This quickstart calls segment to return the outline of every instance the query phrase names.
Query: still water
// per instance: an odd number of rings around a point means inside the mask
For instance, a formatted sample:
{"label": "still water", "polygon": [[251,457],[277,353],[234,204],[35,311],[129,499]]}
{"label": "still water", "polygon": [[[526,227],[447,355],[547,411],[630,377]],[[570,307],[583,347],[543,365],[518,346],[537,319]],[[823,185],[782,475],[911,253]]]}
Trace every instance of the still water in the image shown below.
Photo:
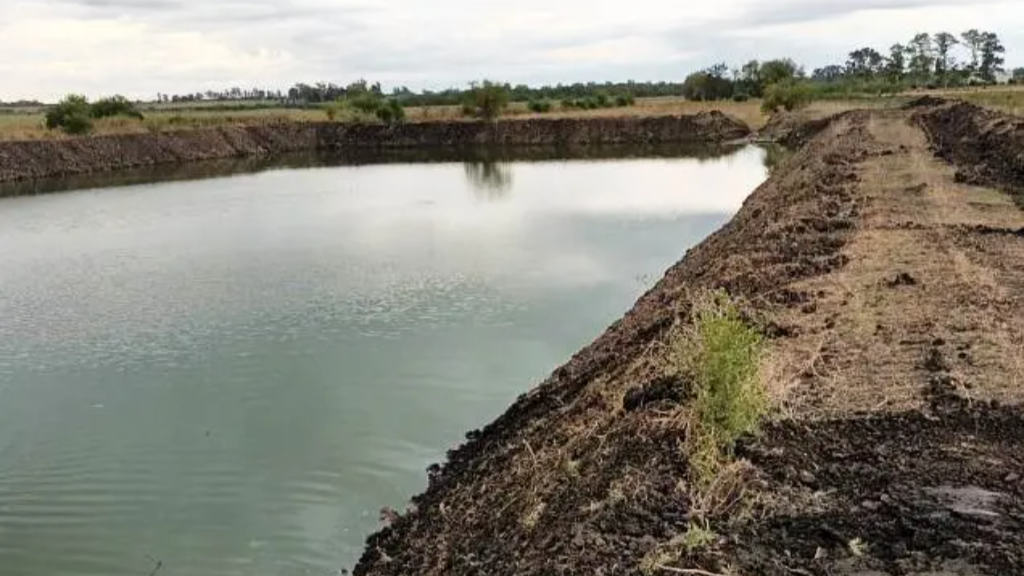
{"label": "still water", "polygon": [[667,157],[562,161],[454,162],[292,167],[219,178],[127,185],[0,200],[0,575],[13,576],[331,575],[353,564],[383,505],[398,508],[425,485],[425,470],[470,429],[482,426],[615,320],[686,250],[724,223],[767,174],[763,149],[747,148],[716,158]]}

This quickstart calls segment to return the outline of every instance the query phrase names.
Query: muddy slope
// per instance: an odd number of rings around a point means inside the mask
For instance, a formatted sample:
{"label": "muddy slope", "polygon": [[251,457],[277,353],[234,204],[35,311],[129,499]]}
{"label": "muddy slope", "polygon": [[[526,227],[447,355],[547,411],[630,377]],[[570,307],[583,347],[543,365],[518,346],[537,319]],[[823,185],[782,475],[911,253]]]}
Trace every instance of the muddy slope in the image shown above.
{"label": "muddy slope", "polygon": [[[730,223],[692,250],[620,321],[482,431],[470,433],[466,444],[450,453],[446,464],[431,469],[428,490],[413,499],[412,507],[370,538],[355,574],[637,574],[696,569],[729,575],[849,575],[1024,574],[1024,416],[1019,407],[1024,377],[1024,238],[1017,231],[1024,218],[1005,193],[956,181],[956,169],[934,159],[928,139],[904,111],[846,113],[829,124],[752,195]],[[771,353],[763,368],[779,413],[740,453],[753,465],[746,481],[748,506],[699,515],[719,537],[700,549],[682,549],[678,538],[697,517],[702,503],[692,501],[684,442],[687,383],[664,378],[665,337],[686,318],[695,288],[724,287],[742,302],[771,339]]]}
{"label": "muddy slope", "polygon": [[945,101],[933,98],[923,98],[910,104],[915,111],[914,117],[917,122],[928,134],[939,156],[959,166],[957,177],[959,181],[983,185],[1003,186],[1016,192],[1019,205],[1024,206],[1024,119],[1010,116],[989,110],[961,101]]}
{"label": "muddy slope", "polygon": [[156,165],[242,157],[264,157],[304,151],[344,152],[348,150],[427,147],[512,146],[538,145],[551,146],[621,144],[722,143],[745,137],[750,131],[744,124],[719,113],[702,113],[692,116],[637,118],[549,119],[512,120],[495,123],[471,122],[440,122],[403,124],[391,126],[377,124],[287,123],[257,126],[241,126],[177,132],[90,137],[58,140],[0,142],[0,182],[103,172]]}

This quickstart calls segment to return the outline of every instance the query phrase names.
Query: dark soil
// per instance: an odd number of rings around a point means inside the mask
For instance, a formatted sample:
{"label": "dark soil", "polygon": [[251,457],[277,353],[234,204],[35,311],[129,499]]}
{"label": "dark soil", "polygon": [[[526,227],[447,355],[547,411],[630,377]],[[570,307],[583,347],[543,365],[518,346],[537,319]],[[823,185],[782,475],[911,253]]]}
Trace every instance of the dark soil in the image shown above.
{"label": "dark soil", "polygon": [[996,186],[1015,192],[1018,204],[1024,207],[1024,129],[1024,119],[1016,118],[960,101],[946,101],[934,98],[914,100],[910,105],[914,110],[914,118],[928,134],[937,155],[957,166],[956,181],[986,186]]}
{"label": "dark soil", "polygon": [[687,116],[508,120],[497,122],[430,122],[389,125],[378,124],[310,123],[285,122],[263,125],[226,127],[145,134],[116,135],[49,140],[0,142],[0,182],[89,174],[152,166],[231,158],[276,156],[289,153],[318,151],[339,154],[362,150],[489,146],[591,146],[595,145],[718,144],[739,140],[747,136],[751,130],[741,122],[718,112],[704,112]]}
{"label": "dark soil", "polygon": [[[448,453],[447,463],[429,469],[429,486],[402,515],[387,514],[388,524],[369,538],[356,575],[668,574],[666,567],[740,576],[879,576],[1024,575],[1024,415],[1019,403],[1024,363],[1013,364],[1017,350],[1024,351],[1024,250],[1018,234],[1020,215],[958,204],[965,193],[935,163],[909,112],[860,112],[836,116],[755,191],[732,221],[690,252],[623,318],[485,429],[467,434],[468,443]],[[687,320],[696,289],[726,288],[768,337],[784,373],[794,372],[793,391],[774,390],[790,409],[737,451],[752,465],[734,478],[746,492],[743,501],[728,498],[708,514],[694,500],[685,446],[689,382],[665,376],[666,339]],[[678,538],[694,523],[707,521],[718,540],[698,549],[685,549]],[[919,118],[946,103],[928,102],[912,111]],[[965,122],[961,139],[978,137]],[[1013,165],[989,155],[992,166]],[[930,131],[933,141],[953,138]]]}

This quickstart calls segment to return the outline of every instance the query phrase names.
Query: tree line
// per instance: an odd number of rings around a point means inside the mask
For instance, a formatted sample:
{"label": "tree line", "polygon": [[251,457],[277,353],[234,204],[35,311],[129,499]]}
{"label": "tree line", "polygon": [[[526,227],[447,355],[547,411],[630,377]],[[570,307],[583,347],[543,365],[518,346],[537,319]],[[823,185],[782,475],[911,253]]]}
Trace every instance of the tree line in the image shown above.
{"label": "tree line", "polygon": [[[996,84],[1005,70],[1005,48],[996,33],[971,29],[957,36],[948,32],[916,34],[909,42],[893,44],[885,55],[872,47],[861,47],[850,52],[845,62],[814,69],[810,74],[793,60],[786,58],[761,62],[754,60],[735,68],[721,63],[691,74],[684,81],[681,94],[688,99],[703,100],[766,98],[765,107],[771,110],[781,105],[790,108],[816,96],[857,93],[868,94],[895,93],[914,88],[938,88]],[[1007,80],[1024,83],[1024,68],[1017,68]]]}

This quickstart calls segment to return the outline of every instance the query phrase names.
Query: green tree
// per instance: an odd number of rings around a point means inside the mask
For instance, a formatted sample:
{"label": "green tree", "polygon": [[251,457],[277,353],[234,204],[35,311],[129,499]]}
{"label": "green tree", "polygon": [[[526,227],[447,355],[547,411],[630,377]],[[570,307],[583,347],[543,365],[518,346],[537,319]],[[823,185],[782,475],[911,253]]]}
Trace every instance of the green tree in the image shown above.
{"label": "green tree", "polygon": [[93,129],[91,108],[86,96],[72,94],[67,96],[56,105],[48,110],[45,115],[45,124],[48,129],[60,129],[69,134],[81,135],[89,133]]}
{"label": "green tree", "polygon": [[1005,60],[1002,55],[1005,53],[1005,49],[996,33],[991,32],[982,33],[980,61],[978,73],[986,82],[995,83],[997,79],[995,74],[1005,71],[1003,67]]}
{"label": "green tree", "polygon": [[899,42],[890,47],[890,53],[885,66],[885,72],[889,81],[894,84],[901,82],[906,72],[907,63],[905,59],[910,49]]}
{"label": "green tree", "polygon": [[974,74],[978,73],[981,63],[981,57],[983,42],[983,33],[976,29],[972,29],[966,31],[961,34],[963,44],[967,49],[970,55],[970,60],[967,67],[970,73]]}
{"label": "green tree", "polygon": [[755,97],[761,97],[763,94],[761,79],[760,63],[756,60],[751,60],[742,66],[739,72],[737,91]]}
{"label": "green tree", "polygon": [[927,33],[920,33],[913,38],[910,43],[908,52],[910,56],[909,66],[910,74],[920,81],[926,81],[930,78],[934,65],[935,59],[931,36]]}
{"label": "green tree", "polygon": [[510,95],[510,91],[507,85],[500,84],[489,80],[484,80],[479,83],[473,83],[466,96],[463,109],[465,113],[483,119],[492,121],[498,118],[508,106]]}
{"label": "green tree", "polygon": [[935,60],[935,73],[938,80],[944,86],[949,86],[949,73],[955,69],[955,63],[952,56],[951,51],[959,42],[956,36],[948,32],[940,32],[934,36]]}
{"label": "green tree", "polygon": [[803,74],[802,70],[791,58],[769,60],[762,63],[759,72],[759,77],[762,94],[766,91],[767,87],[778,83],[797,79]]}
{"label": "green tree", "polygon": [[854,51],[850,53],[846,66],[846,74],[852,77],[859,78],[864,80],[871,79],[883,69],[884,57],[878,52],[872,48],[866,47]]}

